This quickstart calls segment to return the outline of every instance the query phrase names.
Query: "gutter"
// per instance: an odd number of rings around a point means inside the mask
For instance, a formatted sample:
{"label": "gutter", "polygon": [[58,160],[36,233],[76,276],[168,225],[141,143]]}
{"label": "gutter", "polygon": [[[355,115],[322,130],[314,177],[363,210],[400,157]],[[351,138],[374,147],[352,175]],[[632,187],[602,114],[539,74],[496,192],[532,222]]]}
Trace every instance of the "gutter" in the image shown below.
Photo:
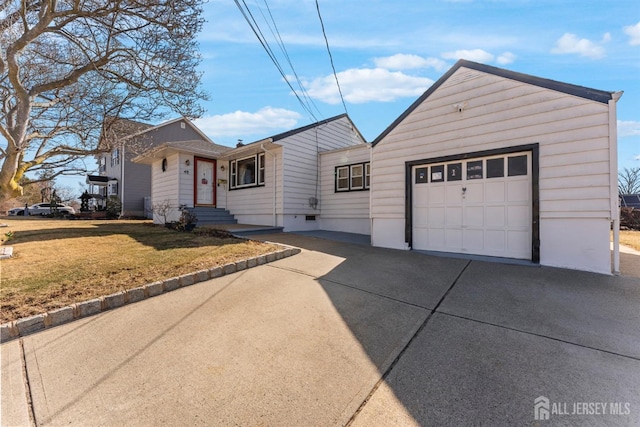
{"label": "gutter", "polygon": [[610,153],[609,157],[610,167],[610,192],[611,198],[610,202],[612,229],[613,229],[613,266],[612,271],[614,275],[620,275],[620,249],[619,245],[620,225],[620,216],[618,186],[618,176],[617,127],[617,111],[616,113],[617,102],[623,94],[623,91],[613,92],[612,97],[609,101],[609,145]]}

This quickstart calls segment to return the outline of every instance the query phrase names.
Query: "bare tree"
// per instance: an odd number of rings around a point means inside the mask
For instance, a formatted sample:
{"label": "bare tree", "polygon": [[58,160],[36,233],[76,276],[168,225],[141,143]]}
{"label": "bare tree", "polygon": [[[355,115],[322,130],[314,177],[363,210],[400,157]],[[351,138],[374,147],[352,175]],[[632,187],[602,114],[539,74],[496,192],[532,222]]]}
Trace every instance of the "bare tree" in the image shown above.
{"label": "bare tree", "polygon": [[636,167],[634,168],[626,168],[618,174],[618,188],[619,194],[623,195],[630,194],[640,194],[640,167]]}
{"label": "bare tree", "polygon": [[0,202],[23,194],[20,180],[27,171],[52,171],[54,177],[61,174],[75,174],[86,171],[83,160],[88,155],[110,151],[112,142],[110,125],[119,121],[112,118],[152,121],[177,113],[187,117],[198,117],[203,112],[197,101],[205,97],[200,89],[200,74],[196,69],[200,59],[195,38],[202,26],[202,0],[1,0],[0,8],[0,133],[7,141],[6,147],[0,146]]}

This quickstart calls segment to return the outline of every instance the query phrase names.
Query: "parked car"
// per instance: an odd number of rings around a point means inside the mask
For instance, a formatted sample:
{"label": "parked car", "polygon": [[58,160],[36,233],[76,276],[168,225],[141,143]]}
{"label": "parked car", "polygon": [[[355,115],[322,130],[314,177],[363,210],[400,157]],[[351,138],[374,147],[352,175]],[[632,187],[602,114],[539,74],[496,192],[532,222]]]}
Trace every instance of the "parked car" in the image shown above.
{"label": "parked car", "polygon": [[[28,211],[30,216],[44,216],[48,215],[52,213],[52,203],[38,203],[32,205],[28,207]],[[57,204],[57,210],[59,214],[66,215],[74,215],[75,211],[73,207],[61,204]],[[14,208],[9,210],[8,213],[9,216],[24,216],[25,212],[25,208]]]}

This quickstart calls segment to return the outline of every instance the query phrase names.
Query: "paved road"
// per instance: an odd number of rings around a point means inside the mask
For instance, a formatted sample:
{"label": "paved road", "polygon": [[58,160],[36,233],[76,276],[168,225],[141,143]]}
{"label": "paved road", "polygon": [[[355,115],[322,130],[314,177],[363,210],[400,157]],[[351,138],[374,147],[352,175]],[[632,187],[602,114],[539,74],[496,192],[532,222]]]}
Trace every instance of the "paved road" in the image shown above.
{"label": "paved road", "polygon": [[[534,400],[541,396],[549,400],[550,420],[539,425],[640,425],[640,278],[613,277],[549,268],[509,265],[436,257],[282,233],[263,237],[303,248],[299,255],[192,286],[10,342],[2,344],[2,425],[29,424],[30,409],[37,425],[352,425],[356,426],[427,425],[535,425]],[[23,365],[29,385],[23,384]]]}

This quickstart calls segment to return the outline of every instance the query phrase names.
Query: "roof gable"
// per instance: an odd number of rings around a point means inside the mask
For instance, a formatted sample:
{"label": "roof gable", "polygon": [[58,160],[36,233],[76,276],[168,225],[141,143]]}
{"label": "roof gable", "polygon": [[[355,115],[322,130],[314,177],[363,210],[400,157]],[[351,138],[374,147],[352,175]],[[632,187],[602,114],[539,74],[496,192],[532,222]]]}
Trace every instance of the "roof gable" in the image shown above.
{"label": "roof gable", "polygon": [[439,79],[422,95],[413,103],[388,127],[372,142],[373,147],[379,142],[404,120],[406,117],[425,101],[459,69],[463,67],[473,70],[513,80],[580,97],[593,101],[607,104],[613,97],[613,92],[599,90],[557,81],[516,72],[487,65],[461,59]]}

